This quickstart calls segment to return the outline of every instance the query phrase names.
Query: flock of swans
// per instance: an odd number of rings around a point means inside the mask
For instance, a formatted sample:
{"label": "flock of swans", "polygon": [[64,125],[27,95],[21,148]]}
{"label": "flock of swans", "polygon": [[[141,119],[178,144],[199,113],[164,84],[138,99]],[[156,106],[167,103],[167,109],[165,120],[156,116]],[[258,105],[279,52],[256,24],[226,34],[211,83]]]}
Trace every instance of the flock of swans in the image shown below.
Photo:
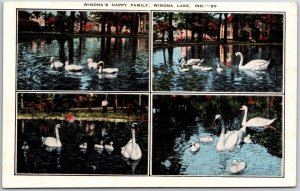
{"label": "flock of swans", "polygon": [[[142,158],[142,152],[140,148],[140,147],[136,141],[136,137],[135,132],[136,129],[138,124],[136,123],[132,123],[131,126],[131,138],[120,150],[121,155],[126,159],[129,159],[133,161],[136,161]],[[60,140],[59,132],[59,128],[61,128],[61,124],[56,124],[55,127],[55,137],[42,137],[42,145],[46,146],[46,150],[52,150],[59,149],[63,146]],[[113,141],[112,141],[108,144],[103,145],[103,141],[100,141],[99,145],[98,143],[97,143],[93,145],[93,148],[100,153],[105,149],[108,153],[110,153],[115,150],[114,149],[113,145]],[[79,145],[79,149],[82,151],[87,151],[85,150],[89,147],[88,146],[87,142],[85,142]],[[26,141],[24,141],[23,146],[20,148],[25,151],[29,149],[29,147]]]}
{"label": "flock of swans", "polygon": [[[181,72],[185,72],[190,70],[190,68],[204,71],[208,71],[212,70],[212,67],[208,66],[203,66],[202,64],[204,60],[205,59],[189,59],[189,61],[185,55],[183,55],[178,58],[178,61],[180,65],[178,69]],[[238,67],[238,69],[243,70],[258,71],[262,71],[267,69],[270,63],[270,59],[269,61],[261,59],[256,59],[249,62],[245,64],[243,64],[244,60],[244,57],[242,53],[240,52],[236,52],[235,55],[240,57],[240,61]],[[219,63],[216,70],[218,73],[222,73],[224,69],[220,67],[220,65]]]}
{"label": "flock of swans", "polygon": [[[66,61],[64,65],[61,61],[56,61],[54,57],[51,57],[49,62],[51,70],[52,69],[59,69],[63,68],[67,71],[72,72],[81,72],[84,68],[84,67],[80,65],[70,64],[69,61]],[[99,74],[117,74],[119,70],[117,69],[119,68],[104,68],[104,61],[94,62],[92,58],[88,58],[87,60],[87,64],[89,69],[94,69],[98,70]]]}
{"label": "flock of swans", "polygon": [[[216,123],[221,128],[221,132],[218,140],[215,147],[217,151],[224,151],[229,150],[229,151],[233,150],[241,144],[250,144],[253,142],[250,134],[246,135],[246,127],[255,127],[274,128],[269,125],[276,120],[276,118],[272,119],[268,119],[259,117],[252,118],[247,121],[248,110],[247,106],[243,105],[240,110],[244,111],[243,122],[242,120],[241,128],[237,130],[233,130],[225,132],[226,129],[223,117],[219,114],[216,115],[213,124],[217,127]],[[234,159],[232,162],[230,170],[231,173],[234,174],[242,173],[246,168],[248,164],[244,161],[238,161]],[[192,142],[192,145],[190,147],[191,152],[194,153],[200,150],[200,143],[212,143],[214,140],[213,135],[209,135],[207,136],[199,138],[199,142]]]}

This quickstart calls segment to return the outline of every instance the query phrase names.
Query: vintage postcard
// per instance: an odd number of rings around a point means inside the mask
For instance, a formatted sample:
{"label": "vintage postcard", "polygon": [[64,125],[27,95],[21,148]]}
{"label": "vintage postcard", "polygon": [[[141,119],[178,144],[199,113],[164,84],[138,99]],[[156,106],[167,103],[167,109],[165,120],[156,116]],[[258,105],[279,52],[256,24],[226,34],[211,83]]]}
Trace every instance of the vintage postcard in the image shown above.
{"label": "vintage postcard", "polygon": [[4,22],[4,26],[3,71],[3,131],[2,180],[4,188],[87,188],[120,187],[296,187],[296,126],[297,60],[297,5],[293,3],[223,2],[131,2],[18,2],[9,1],[4,3]]}

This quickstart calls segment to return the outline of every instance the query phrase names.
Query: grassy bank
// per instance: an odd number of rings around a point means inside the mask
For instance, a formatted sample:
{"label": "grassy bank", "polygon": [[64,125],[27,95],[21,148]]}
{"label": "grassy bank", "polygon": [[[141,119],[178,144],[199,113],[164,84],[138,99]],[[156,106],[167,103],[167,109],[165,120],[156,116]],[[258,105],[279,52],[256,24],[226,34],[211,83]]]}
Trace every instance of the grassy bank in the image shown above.
{"label": "grassy bank", "polygon": [[104,113],[100,110],[96,111],[91,109],[92,110],[85,111],[75,110],[71,112],[48,112],[50,113],[44,112],[19,112],[17,115],[17,119],[27,119],[31,120],[34,119],[60,120],[64,120],[66,115],[72,113],[75,117],[76,120],[97,121],[109,121],[118,122],[139,121],[144,121],[148,118],[144,115],[142,117],[142,115],[138,113],[134,113],[128,114],[121,112],[108,112]]}

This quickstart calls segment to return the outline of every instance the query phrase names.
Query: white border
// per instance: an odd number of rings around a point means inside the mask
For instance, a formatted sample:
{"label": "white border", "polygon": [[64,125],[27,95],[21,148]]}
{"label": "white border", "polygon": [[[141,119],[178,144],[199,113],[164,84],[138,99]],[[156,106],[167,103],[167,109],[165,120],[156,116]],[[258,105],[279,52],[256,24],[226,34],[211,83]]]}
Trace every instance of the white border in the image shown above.
{"label": "white border", "polygon": [[[274,3],[232,2],[208,2],[208,4],[216,4],[218,8],[214,9],[204,8],[198,11],[247,11],[251,10],[260,11],[271,11],[286,12],[286,44],[285,77],[287,86],[285,86],[285,113],[287,113],[285,121],[285,177],[283,178],[251,178],[227,177],[147,177],[134,176],[132,177],[108,176],[42,176],[14,176],[14,155],[15,115],[15,79],[16,47],[16,26],[11,23],[16,23],[16,8],[51,8],[56,9],[60,8],[85,9],[105,9],[102,7],[84,7],[82,2],[40,2],[32,1],[31,3],[18,1],[20,2],[4,2],[4,17],[3,26],[10,26],[3,28],[3,39],[4,43],[3,48],[3,133],[2,176],[2,185],[6,188],[51,188],[76,187],[80,188],[95,187],[290,187],[296,185],[296,148],[297,92],[297,6],[295,3],[279,2]],[[195,11],[194,8],[174,8],[164,8],[164,10],[175,10]],[[147,2],[150,6],[146,10],[163,10],[152,7],[154,3]],[[121,10],[136,10],[136,8],[127,6]],[[112,10],[117,9],[112,7],[105,7]],[[191,2],[190,5],[197,4]],[[203,1],[198,3],[204,4]]]}

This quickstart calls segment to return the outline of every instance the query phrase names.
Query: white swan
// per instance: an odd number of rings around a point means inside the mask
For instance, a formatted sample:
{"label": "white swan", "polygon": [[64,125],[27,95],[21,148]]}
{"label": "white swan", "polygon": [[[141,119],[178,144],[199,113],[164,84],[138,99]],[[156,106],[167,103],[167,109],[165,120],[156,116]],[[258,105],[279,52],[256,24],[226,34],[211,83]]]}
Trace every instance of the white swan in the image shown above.
{"label": "white swan", "polygon": [[99,63],[94,62],[92,58],[88,58],[87,60],[88,66],[90,69],[99,69]]}
{"label": "white swan", "polygon": [[163,162],[160,163],[164,166],[165,166],[165,168],[169,169],[171,167],[172,163],[171,164],[170,160],[167,159]]}
{"label": "white swan", "polygon": [[84,143],[79,145],[79,148],[82,149],[87,149],[87,143],[86,142]]}
{"label": "white swan", "polygon": [[247,121],[248,107],[245,105],[243,105],[240,110],[244,110],[244,115],[242,123],[243,126],[250,127],[260,127],[271,128],[275,128],[271,126],[269,125],[274,122],[276,119],[277,118],[271,119],[269,119],[258,117],[253,118]]}
{"label": "white swan", "polygon": [[29,147],[26,141],[24,141],[22,147],[21,146],[22,150],[28,150],[29,148]]}
{"label": "white swan", "polygon": [[130,139],[126,145],[121,148],[121,153],[123,157],[128,158],[132,160],[138,160],[142,157],[142,153],[140,148],[138,144],[136,143],[135,134],[135,129],[137,125],[137,123],[132,123],[131,128],[132,139]]}
{"label": "white swan", "polygon": [[244,138],[243,142],[247,144],[251,144],[252,142],[251,135],[249,134],[245,137]]}
{"label": "white swan", "polygon": [[103,143],[103,141],[100,141],[100,144],[95,144],[94,147],[96,149],[103,149],[104,148]]}
{"label": "white swan", "polygon": [[56,62],[54,57],[53,57],[51,57],[50,60],[50,68],[53,68],[51,69],[56,68],[61,68],[65,65],[61,62],[57,61]]}
{"label": "white swan", "polygon": [[213,142],[214,138],[213,140],[213,135],[207,135],[209,136],[199,138],[199,141],[202,142]]}
{"label": "white swan", "polygon": [[270,60],[268,61],[260,59],[256,59],[251,61],[244,65],[243,66],[244,57],[242,53],[240,52],[236,52],[235,54],[236,56],[240,56],[241,57],[240,62],[238,68],[241,69],[252,70],[257,71],[266,70],[270,62]]}
{"label": "white swan", "polygon": [[240,173],[244,171],[245,170],[247,166],[246,162],[238,162],[237,160],[233,160],[231,164],[232,165],[230,169],[230,172],[234,174]]}
{"label": "white swan", "polygon": [[216,71],[218,72],[216,73],[222,73],[223,69],[223,68],[220,67],[220,64],[218,64],[217,67]]}
{"label": "white swan", "polygon": [[221,133],[219,139],[217,143],[216,148],[219,151],[227,150],[231,150],[233,149],[243,141],[244,136],[246,132],[246,127],[244,126],[240,129],[239,130],[229,131],[225,134],[225,126],[224,121],[220,114],[218,114],[215,116],[215,120],[219,119],[221,122]]}
{"label": "white swan", "polygon": [[111,74],[118,73],[118,68],[104,68],[104,63],[105,62],[101,61],[99,63],[99,73],[102,74]]}
{"label": "white swan", "polygon": [[83,67],[79,65],[71,64],[70,65],[69,61],[66,61],[65,64],[65,70],[72,72],[79,72],[83,70]]}
{"label": "white swan", "polygon": [[109,145],[105,145],[104,147],[106,150],[106,151],[110,152],[114,150],[113,144],[112,140]]}
{"label": "white swan", "polygon": [[178,60],[181,65],[182,65],[182,64],[186,66],[199,65],[205,60],[203,59],[191,59],[187,60],[187,57],[184,55],[183,55],[179,57]]}
{"label": "white swan", "polygon": [[192,145],[190,149],[192,152],[197,152],[200,148],[200,144],[198,143],[192,142]]}
{"label": "white swan", "polygon": [[61,125],[60,124],[56,124],[55,127],[55,131],[56,137],[42,137],[42,141],[43,145],[50,147],[62,147],[61,141],[60,140],[58,128],[61,128]]}

